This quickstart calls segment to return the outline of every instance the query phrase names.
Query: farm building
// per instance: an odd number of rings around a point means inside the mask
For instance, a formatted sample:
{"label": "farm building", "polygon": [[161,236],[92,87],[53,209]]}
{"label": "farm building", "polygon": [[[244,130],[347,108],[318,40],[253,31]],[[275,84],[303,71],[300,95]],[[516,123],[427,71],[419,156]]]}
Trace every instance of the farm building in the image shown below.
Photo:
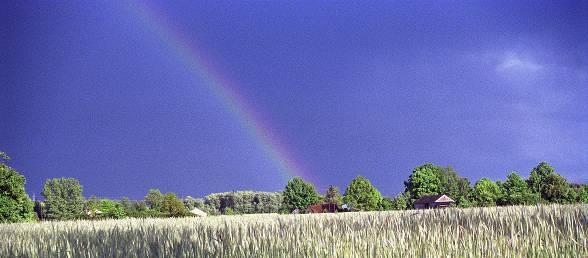
{"label": "farm building", "polygon": [[450,207],[455,201],[446,195],[427,195],[420,198],[416,201],[415,200],[414,207],[416,209],[422,209],[443,208]]}
{"label": "farm building", "polygon": [[338,205],[334,203],[317,203],[319,204],[314,204],[308,207],[307,210],[308,213],[333,213],[338,211]]}
{"label": "farm building", "polygon": [[193,208],[190,212],[191,213],[198,217],[206,217],[207,215],[207,213],[197,208]]}

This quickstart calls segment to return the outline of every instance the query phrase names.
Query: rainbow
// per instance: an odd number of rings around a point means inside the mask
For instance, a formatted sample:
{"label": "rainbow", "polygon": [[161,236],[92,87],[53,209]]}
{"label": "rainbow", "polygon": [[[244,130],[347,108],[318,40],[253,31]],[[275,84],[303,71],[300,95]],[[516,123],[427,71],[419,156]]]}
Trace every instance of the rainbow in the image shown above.
{"label": "rainbow", "polygon": [[264,153],[278,168],[284,182],[295,176],[301,177],[312,182],[317,183],[315,179],[306,172],[301,163],[296,160],[286,146],[264,121],[259,113],[249,104],[242,94],[238,93],[238,88],[235,83],[219,72],[202,49],[197,46],[193,39],[189,39],[184,36],[163,12],[145,2],[132,2],[132,8],[146,25],[182,60],[190,69],[195,77],[203,81],[210,91],[222,102],[224,107],[239,121],[242,127]]}

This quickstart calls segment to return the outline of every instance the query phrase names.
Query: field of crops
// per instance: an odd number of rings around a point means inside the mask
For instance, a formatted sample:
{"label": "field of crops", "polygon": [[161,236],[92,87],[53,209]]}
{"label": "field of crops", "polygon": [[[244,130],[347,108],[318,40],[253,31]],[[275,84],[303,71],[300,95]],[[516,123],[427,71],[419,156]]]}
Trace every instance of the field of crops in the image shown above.
{"label": "field of crops", "polygon": [[588,205],[539,206],[380,212],[298,215],[281,215],[273,214],[172,219],[134,219],[99,221],[57,222],[47,222],[32,224],[0,224],[0,257],[113,257],[128,256],[151,257],[317,257],[364,257],[368,256],[387,257],[404,257],[408,256],[429,257],[557,257],[588,257]]}

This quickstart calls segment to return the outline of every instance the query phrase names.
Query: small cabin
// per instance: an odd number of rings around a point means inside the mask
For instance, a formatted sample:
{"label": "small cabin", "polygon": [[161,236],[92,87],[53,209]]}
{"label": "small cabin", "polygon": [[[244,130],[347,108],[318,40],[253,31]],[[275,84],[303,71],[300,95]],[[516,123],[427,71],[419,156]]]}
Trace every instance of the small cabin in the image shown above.
{"label": "small cabin", "polygon": [[338,205],[334,203],[317,203],[319,204],[314,204],[308,207],[307,210],[308,213],[334,213],[338,211]]}
{"label": "small cabin", "polygon": [[445,208],[449,207],[455,203],[455,201],[446,195],[427,195],[422,197],[415,201],[414,206],[415,209],[428,209],[441,208]]}

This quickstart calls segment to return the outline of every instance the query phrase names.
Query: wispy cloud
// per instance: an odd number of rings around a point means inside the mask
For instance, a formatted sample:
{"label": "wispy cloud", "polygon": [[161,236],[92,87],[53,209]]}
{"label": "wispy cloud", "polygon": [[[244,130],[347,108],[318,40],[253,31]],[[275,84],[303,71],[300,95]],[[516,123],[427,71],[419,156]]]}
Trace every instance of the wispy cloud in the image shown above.
{"label": "wispy cloud", "polygon": [[[576,120],[562,119],[563,115],[576,113],[582,106],[580,99],[585,93],[581,85],[585,85],[588,81],[587,72],[563,61],[557,56],[558,52],[550,52],[543,49],[527,48],[518,46],[513,50],[497,50],[485,51],[472,54],[470,59],[490,71],[494,70],[494,73],[486,73],[497,89],[504,93],[511,102],[503,104],[500,116],[509,119],[500,119],[495,121],[489,121],[489,126],[494,125],[499,126],[511,139],[516,151],[515,155],[532,160],[556,160],[563,163],[570,161],[581,162],[586,162],[584,151],[585,144],[588,139],[580,128],[585,128],[586,124]],[[497,121],[504,124],[496,125]]]}
{"label": "wispy cloud", "polygon": [[509,53],[503,57],[501,62],[497,65],[496,70],[499,72],[506,72],[510,71],[519,72],[535,72],[543,69],[544,66],[531,60],[527,58],[524,58],[517,54]]}

